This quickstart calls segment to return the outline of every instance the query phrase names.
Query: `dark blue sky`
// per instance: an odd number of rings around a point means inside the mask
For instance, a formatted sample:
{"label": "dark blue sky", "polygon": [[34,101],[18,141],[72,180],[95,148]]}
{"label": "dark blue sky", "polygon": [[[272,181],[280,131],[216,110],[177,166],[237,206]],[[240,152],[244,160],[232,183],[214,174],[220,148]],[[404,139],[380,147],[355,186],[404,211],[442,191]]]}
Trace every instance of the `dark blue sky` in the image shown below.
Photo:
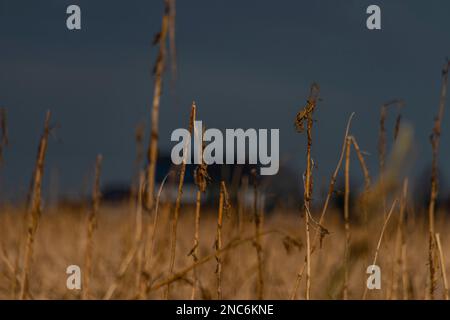
{"label": "dark blue sky", "polygon": [[[296,113],[305,102],[311,82],[316,81],[321,85],[322,100],[316,112],[314,158],[319,167],[316,174],[323,179],[329,176],[337,160],[347,119],[352,111],[356,112],[352,131],[362,148],[368,151],[370,170],[376,172],[379,105],[393,98],[405,99],[404,120],[414,125],[416,138],[414,176],[429,163],[431,152],[428,139],[438,107],[441,70],[445,57],[450,55],[450,2],[446,0],[421,1],[409,0],[379,1],[351,0],[279,1],[190,1],[177,2],[177,40],[179,76],[172,96],[166,84],[161,106],[161,148],[169,151],[171,130],[186,125],[191,101],[196,100],[199,110],[198,116],[208,127],[227,128],[280,128],[281,157],[299,172],[303,169],[305,139],[294,131],[293,122]],[[52,172],[65,192],[78,192],[89,179],[97,152],[104,155],[104,182],[129,181],[135,156],[134,127],[142,120],[148,124],[153,85],[151,71],[156,55],[151,42],[161,23],[162,1],[126,1],[0,0],[0,105],[7,108],[9,117],[10,146],[6,152],[6,163],[2,170],[2,192],[25,192],[31,174],[45,110],[52,109],[54,122],[60,125],[49,145],[46,185]],[[440,164],[450,175],[450,109],[444,117]],[[73,32],[66,30],[66,7],[71,4],[79,4],[82,11],[82,31]],[[377,3],[382,9],[382,31],[370,31],[365,28],[366,7]],[[395,115],[387,121],[391,135]]]}

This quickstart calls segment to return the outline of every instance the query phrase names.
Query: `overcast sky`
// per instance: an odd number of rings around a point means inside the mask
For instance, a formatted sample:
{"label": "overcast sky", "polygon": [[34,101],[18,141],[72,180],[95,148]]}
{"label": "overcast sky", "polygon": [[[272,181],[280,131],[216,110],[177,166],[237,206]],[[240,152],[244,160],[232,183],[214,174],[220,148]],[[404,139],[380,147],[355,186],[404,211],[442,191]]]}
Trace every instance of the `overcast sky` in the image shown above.
{"label": "overcast sky", "polygon": [[[311,81],[320,83],[322,100],[316,113],[313,156],[319,167],[316,173],[319,177],[329,177],[337,161],[346,122],[351,112],[356,112],[352,131],[362,148],[368,151],[370,169],[375,172],[377,165],[377,144],[379,109],[382,103],[393,98],[405,99],[404,119],[414,126],[416,139],[413,175],[421,171],[431,160],[431,150],[428,139],[438,107],[442,67],[446,56],[450,56],[450,2],[446,0],[420,1],[411,0],[379,1],[351,0],[279,1],[223,1],[192,0],[177,2],[177,41],[179,76],[172,95],[166,84],[161,104],[160,125],[162,150],[171,150],[170,134],[175,128],[186,126],[191,100],[197,101],[199,118],[210,128],[280,128],[281,157],[298,173],[304,169],[305,138],[294,131],[293,121],[296,113],[306,100]],[[75,192],[81,189],[92,170],[97,152],[104,155],[104,182],[129,181],[135,156],[134,127],[141,121],[149,122],[153,82],[151,71],[157,51],[150,44],[160,26],[163,1],[126,1],[0,0],[0,105],[8,109],[10,145],[6,152],[6,162],[1,175],[3,192],[24,192],[29,181],[46,109],[51,109],[53,122],[59,126],[49,144],[46,184],[52,172],[58,179],[60,187],[66,192]],[[448,177],[450,173],[450,109],[443,121],[440,162]],[[80,5],[82,12],[82,30],[73,32],[66,29],[66,7],[71,4]],[[366,7],[375,3],[382,8],[382,31],[366,30]],[[391,114],[387,124],[391,136],[395,115]]]}

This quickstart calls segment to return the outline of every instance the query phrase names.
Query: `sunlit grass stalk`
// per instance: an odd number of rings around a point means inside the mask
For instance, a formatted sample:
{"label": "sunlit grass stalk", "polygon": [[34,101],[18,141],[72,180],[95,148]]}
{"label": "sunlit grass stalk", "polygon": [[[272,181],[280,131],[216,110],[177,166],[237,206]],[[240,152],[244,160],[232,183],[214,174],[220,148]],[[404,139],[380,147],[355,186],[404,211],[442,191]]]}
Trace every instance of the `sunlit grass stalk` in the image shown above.
{"label": "sunlit grass stalk", "polygon": [[441,125],[444,113],[447,90],[447,84],[450,61],[447,61],[442,71],[442,83],[439,108],[438,114],[435,120],[433,129],[430,140],[432,147],[432,162],[431,185],[430,199],[428,211],[429,227],[429,251],[428,255],[429,277],[429,290],[428,294],[430,299],[434,299],[435,281],[436,283],[435,270],[435,235],[435,209],[438,192],[438,156],[441,131]]}
{"label": "sunlit grass stalk", "polygon": [[[257,299],[262,300],[264,297],[264,276],[263,257],[263,253],[261,241],[261,237],[263,221],[262,210],[262,203],[258,203],[259,197],[258,182],[257,178],[256,169],[252,170],[253,180],[253,195],[254,193],[253,202],[253,211],[255,231],[255,237],[254,246],[256,251],[258,274],[257,281]],[[260,204],[260,206],[257,205]]]}
{"label": "sunlit grass stalk", "polygon": [[304,129],[304,122],[306,122],[307,142],[306,167],[304,189],[305,228],[306,242],[306,289],[305,294],[306,300],[310,300],[311,276],[311,252],[310,229],[310,217],[307,211],[309,209],[312,195],[313,181],[312,173],[313,167],[313,162],[311,153],[312,143],[312,129],[314,121],[313,116],[316,107],[319,94],[319,87],[315,82],[311,87],[309,96],[306,107],[302,110],[301,110],[297,116],[296,122],[297,130],[301,133]]}
{"label": "sunlit grass stalk", "polygon": [[349,221],[350,201],[350,164],[351,142],[351,137],[348,137],[346,145],[345,166],[345,180],[344,203],[344,210],[345,232],[345,242],[344,265],[344,276],[343,295],[343,299],[346,300],[348,299],[348,286],[349,268],[350,234],[350,219]]}
{"label": "sunlit grass stalk", "polygon": [[145,248],[144,243],[144,231],[143,224],[144,226],[143,213],[143,196],[145,181],[145,173],[141,172],[139,176],[139,181],[137,193],[136,205],[135,228],[137,252],[136,263],[136,296],[139,300],[145,298],[144,291],[142,290],[145,285],[145,280],[143,280],[144,269],[145,265],[144,256],[144,252]]}
{"label": "sunlit grass stalk", "polygon": [[[315,251],[318,241],[322,242],[323,237],[327,234],[327,230],[324,228],[322,226],[331,198],[334,193],[335,184],[336,182],[337,176],[342,165],[346,148],[347,139],[349,135],[351,121],[354,115],[352,112],[347,123],[342,146],[340,156],[336,167],[331,177],[328,191],[319,219],[318,224],[318,228],[315,233],[313,240],[313,244],[311,252]],[[293,290],[291,291],[290,298],[292,300],[296,298],[297,293],[307,262],[307,255],[305,255],[305,259],[298,272],[295,281]]]}
{"label": "sunlit grass stalk", "polygon": [[100,180],[102,160],[102,156],[98,154],[96,161],[93,189],[92,190],[92,207],[90,210],[87,221],[87,225],[86,244],[84,261],[83,278],[83,282],[82,299],[89,299],[90,295],[90,279],[92,271],[92,260],[94,241],[93,237],[95,228],[97,228],[98,214],[100,203],[101,194],[100,189]]}
{"label": "sunlit grass stalk", "polygon": [[[183,191],[183,187],[186,169],[187,155],[190,144],[184,147],[183,157],[183,161],[181,165],[177,196],[175,205],[174,212],[172,219],[171,234],[170,257],[169,264],[169,274],[173,273],[176,255],[176,250],[177,230],[179,215],[181,204],[181,200]],[[196,106],[194,101],[192,104],[189,125],[189,132],[192,133],[193,132],[194,124],[196,117]],[[168,300],[170,293],[170,284],[168,284],[164,293],[164,298]]]}
{"label": "sunlit grass stalk", "polygon": [[25,247],[23,258],[23,266],[21,276],[20,299],[27,299],[29,292],[29,276],[34,249],[34,245],[35,237],[38,226],[42,208],[41,207],[41,193],[44,170],[45,157],[48,143],[48,139],[50,132],[50,128],[49,124],[50,120],[50,111],[48,111],[46,115],[43,133],[40,139],[36,161],[32,180],[30,198],[30,203],[27,215],[28,223]]}
{"label": "sunlit grass stalk", "polygon": [[162,191],[167,179],[171,174],[173,172],[169,172],[164,178],[161,183],[157,194],[154,213],[153,222],[148,224],[145,244],[144,247],[144,267],[142,271],[142,276],[145,276],[145,281],[143,281],[139,295],[142,298],[146,298],[149,291],[150,285],[152,278],[152,273],[153,255],[155,250],[156,242],[156,233],[158,229],[158,225],[159,207]]}
{"label": "sunlit grass stalk", "polygon": [[[395,208],[397,203],[397,199],[395,199],[392,204],[391,208],[384,221],[380,235],[377,244],[372,265],[376,265],[383,237],[384,234],[388,223]],[[367,293],[367,286],[364,287],[364,292],[362,298],[364,300],[366,299]]]}
{"label": "sunlit grass stalk", "polygon": [[[351,136],[351,140],[355,151],[357,155],[364,177],[364,190],[361,197],[361,202],[363,217],[363,221],[365,233],[367,239],[369,238],[368,215],[369,215],[368,202],[368,197],[370,190],[371,184],[371,180],[370,173],[363,154],[355,137]],[[369,243],[367,240],[367,253],[369,250]]]}
{"label": "sunlit grass stalk", "polygon": [[370,173],[369,172],[368,167],[364,158],[363,153],[360,148],[354,136],[350,136],[349,138],[350,138],[357,156],[360,163],[361,168],[363,172],[364,178],[364,187],[365,191],[368,191],[370,187],[371,183]]}
{"label": "sunlit grass stalk", "polygon": [[169,0],[165,0],[164,14],[162,18],[161,29],[155,38],[153,43],[159,45],[159,50],[158,55],[154,69],[154,77],[155,75],[151,120],[151,127],[150,142],[148,150],[147,184],[146,203],[146,207],[149,209],[153,209],[154,198],[155,176],[158,153],[159,123],[159,112],[163,81],[162,80],[165,67],[166,57],[166,40],[170,19],[170,7]]}
{"label": "sunlit grass stalk", "polygon": [[445,259],[444,256],[440,239],[440,234],[436,232],[435,236],[436,240],[436,244],[439,255],[439,259],[440,263],[441,273],[443,281],[443,297],[445,300],[449,300],[449,291],[446,273]]}
{"label": "sunlit grass stalk", "polygon": [[225,195],[225,185],[224,181],[221,181],[220,188],[219,201],[219,205],[217,223],[216,237],[215,244],[216,271],[217,291],[217,299],[220,300],[222,299],[222,260],[220,252],[222,248],[222,229],[223,219]]}
{"label": "sunlit grass stalk", "polygon": [[[399,272],[403,272],[404,268],[403,267],[404,262],[403,259],[403,253],[405,242],[404,225],[405,219],[405,215],[408,187],[408,179],[404,179],[403,186],[402,194],[400,202],[399,215],[397,229],[396,240],[394,250],[394,265],[393,263],[391,282],[387,297],[387,299],[397,299],[398,283],[403,280],[404,275],[402,273],[402,277],[403,278],[399,279]],[[403,283],[402,285],[407,287],[407,283]],[[407,293],[407,289],[405,292]]]}
{"label": "sunlit grass stalk", "polygon": [[[201,205],[201,197],[202,193],[205,193],[207,185],[210,179],[207,172],[207,164],[203,162],[203,144],[199,150],[199,158],[201,162],[197,167],[194,173],[195,183],[198,188],[196,195],[195,217],[195,221],[194,242],[190,254],[195,262],[198,261],[200,238],[200,227]],[[194,277],[193,282],[191,293],[191,299],[195,299],[196,290],[199,286],[198,270],[194,267],[193,273]],[[199,139],[199,134],[203,135],[203,133],[198,133],[194,125],[195,140],[202,141]]]}
{"label": "sunlit grass stalk", "polygon": [[[196,196],[195,219],[194,243],[194,245],[191,254],[194,262],[198,261],[198,249],[200,241],[200,236],[199,232],[200,228],[201,204],[201,191],[197,189]],[[191,300],[194,300],[195,298],[196,291],[199,285],[198,272],[196,268],[194,268],[193,273],[193,283],[191,291]]]}

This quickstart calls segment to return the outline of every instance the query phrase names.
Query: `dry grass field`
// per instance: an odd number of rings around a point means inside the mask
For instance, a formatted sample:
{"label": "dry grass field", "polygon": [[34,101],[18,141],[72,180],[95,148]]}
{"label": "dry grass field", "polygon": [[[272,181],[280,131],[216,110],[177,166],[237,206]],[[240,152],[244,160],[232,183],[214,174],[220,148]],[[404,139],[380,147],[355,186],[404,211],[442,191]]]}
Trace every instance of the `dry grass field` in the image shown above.
{"label": "dry grass field", "polygon": [[[46,116],[27,199],[23,204],[2,204],[0,208],[0,299],[448,299],[449,292],[446,278],[450,268],[449,212],[439,204],[439,150],[449,146],[440,146],[440,133],[448,124],[442,123],[446,99],[449,62],[443,68],[440,91],[440,104],[436,108],[435,122],[429,124],[431,136],[428,156],[432,162],[430,186],[422,189],[428,207],[418,207],[411,191],[413,187],[402,171],[408,158],[412,141],[411,129],[397,117],[393,137],[387,136],[385,120],[391,109],[401,110],[403,102],[397,99],[382,106],[379,120],[378,171],[366,167],[364,146],[359,146],[351,130],[352,115],[341,133],[343,144],[335,146],[340,155],[334,168],[326,168],[331,172],[324,197],[319,197],[314,178],[315,133],[321,128],[314,120],[314,110],[320,106],[320,90],[317,84],[312,85],[306,104],[301,106],[296,119],[286,119],[286,130],[293,130],[293,121],[303,144],[298,149],[305,150],[304,162],[296,166],[305,170],[298,178],[304,193],[296,209],[275,208],[267,211],[262,195],[263,187],[256,182],[256,174],[240,178],[248,182],[232,194],[227,181],[213,181],[217,190],[217,199],[213,205],[206,205],[202,201],[209,190],[208,165],[202,164],[195,168],[196,201],[188,203],[182,199],[187,164],[176,166],[175,185],[159,184],[155,179],[158,154],[158,123],[164,74],[166,69],[176,72],[175,55],[174,0],[166,0],[161,29],[154,41],[158,54],[154,70],[154,82],[149,144],[146,149],[147,161],[138,168],[130,199],[117,206],[103,200],[101,192],[102,157],[98,156],[92,181],[92,196],[79,207],[48,204],[41,190],[46,168],[46,153],[53,120],[49,111]],[[68,290],[66,268],[72,265],[81,266],[81,290]],[[367,290],[367,267],[376,264],[381,268],[381,289]],[[0,123],[0,158],[8,149],[6,111],[2,109]],[[345,182],[339,193],[343,200],[342,208],[333,204],[338,194],[335,184],[338,178]],[[365,181],[358,189],[350,188],[353,171]],[[197,109],[193,103],[190,119],[186,119],[186,126],[192,132]],[[167,192],[169,188],[177,197],[167,202]],[[137,163],[144,163],[141,147]],[[243,201],[243,194],[250,195],[250,201]],[[8,170],[7,164],[2,165],[0,170]],[[142,144],[142,133],[136,138]]]}
{"label": "dry grass field", "polygon": [[[86,246],[86,213],[81,211],[62,211],[49,209],[41,218],[35,242],[35,250],[32,268],[30,272],[30,293],[34,299],[81,299],[81,291],[66,289],[66,267],[73,264],[83,266]],[[396,235],[399,218],[397,211],[392,217],[379,251],[378,264],[382,271],[382,289],[369,291],[367,299],[424,299],[426,295],[428,250],[427,221],[411,216],[405,224],[404,262],[396,251]],[[263,228],[269,232],[262,237],[264,294],[263,299],[290,299],[297,273],[305,258],[304,223],[297,212],[284,212],[278,211],[265,219]],[[121,208],[101,208],[98,219],[98,225],[93,238],[93,257],[89,299],[103,299],[109,288],[117,279],[120,267],[133,245],[135,224],[133,211],[125,206]],[[344,275],[345,230],[343,220],[331,212],[330,219],[326,225],[331,234],[324,239],[322,248],[312,255],[311,276],[311,299],[342,299]],[[244,242],[222,254],[222,285],[223,299],[257,299],[258,284],[256,251],[252,241]],[[24,232],[23,219],[17,219],[24,214],[16,208],[3,208],[1,218],[2,258],[0,284],[0,298],[5,299],[16,298],[21,284],[14,282],[20,242]],[[382,225],[382,217],[374,220],[368,227],[368,234],[363,226],[352,226],[348,297],[361,300],[367,279],[366,269],[372,262]],[[214,249],[217,221],[214,212],[205,213],[201,223],[199,258],[214,256],[197,268],[200,285],[196,293],[197,299],[215,299],[217,295],[217,279]],[[151,285],[157,285],[169,277],[168,271],[170,251],[170,207],[164,207],[160,214],[160,221],[155,240],[155,253],[150,267]],[[194,231],[194,209],[185,209],[180,216],[175,271],[183,271],[192,265],[192,257],[187,256],[192,247]],[[223,244],[231,243],[237,239],[252,239],[254,230],[251,212],[245,212],[241,234],[233,211],[228,218],[223,219]],[[112,299],[136,299],[140,293],[138,282],[138,266],[135,259],[130,265],[125,275],[121,278]],[[191,299],[194,272],[188,271],[180,275],[171,287],[170,299]],[[144,298],[160,299],[164,297],[165,286],[147,293]],[[437,220],[440,231],[449,230],[443,213]],[[443,287],[440,275],[435,295],[438,299],[443,298]],[[304,278],[295,298],[305,299]],[[148,233],[153,234],[150,216],[144,218],[144,225],[149,225]],[[443,233],[443,247],[447,249],[450,245],[447,234]]]}

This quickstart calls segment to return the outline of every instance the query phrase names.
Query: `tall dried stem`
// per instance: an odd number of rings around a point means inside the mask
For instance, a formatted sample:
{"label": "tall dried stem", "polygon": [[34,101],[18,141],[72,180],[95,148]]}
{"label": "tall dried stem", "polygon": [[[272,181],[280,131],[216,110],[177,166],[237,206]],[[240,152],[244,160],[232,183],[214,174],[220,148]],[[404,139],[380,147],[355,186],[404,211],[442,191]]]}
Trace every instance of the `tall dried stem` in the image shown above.
{"label": "tall dried stem", "polygon": [[147,230],[146,241],[144,248],[144,266],[142,271],[142,275],[146,278],[141,287],[141,291],[139,294],[140,298],[146,298],[147,294],[149,290],[151,279],[151,269],[153,261],[153,254],[155,250],[156,238],[156,232],[158,228],[159,205],[163,188],[165,184],[167,179],[171,174],[171,170],[164,178],[161,183],[157,194],[153,219],[153,222],[148,224]]}
{"label": "tall dried stem", "polygon": [[297,114],[296,123],[297,131],[302,132],[304,128],[304,122],[306,122],[307,130],[307,147],[305,181],[304,193],[305,221],[306,247],[306,290],[305,295],[307,300],[310,300],[311,277],[311,261],[310,257],[311,253],[310,228],[309,214],[306,212],[310,206],[313,188],[313,182],[312,171],[313,163],[311,154],[312,142],[312,129],[314,121],[313,116],[319,95],[319,87],[315,82],[311,87],[309,97],[307,101],[307,105]]}
{"label": "tall dried stem", "polygon": [[166,59],[166,40],[170,19],[170,0],[165,0],[164,14],[162,18],[161,31],[156,36],[153,43],[159,45],[159,50],[158,55],[154,69],[154,77],[155,75],[151,120],[151,125],[150,144],[148,150],[147,184],[146,203],[146,207],[153,210],[154,198],[155,176],[158,153],[159,123],[159,114],[160,102],[162,91],[162,77],[164,72]]}
{"label": "tall dried stem", "polygon": [[[355,151],[357,155],[364,177],[364,190],[361,197],[361,201],[363,216],[363,221],[367,240],[369,236],[368,217],[369,213],[368,206],[368,196],[370,191],[371,183],[371,179],[369,171],[362,152],[356,139],[354,136],[350,136]],[[367,251],[369,251],[369,242],[367,242]]]}
{"label": "tall dried stem", "polygon": [[101,194],[100,189],[100,178],[101,172],[102,156],[98,154],[96,161],[95,171],[95,175],[92,193],[92,207],[90,210],[87,221],[87,227],[86,244],[84,261],[83,284],[82,299],[89,299],[90,293],[90,279],[92,271],[92,260],[94,240],[93,239],[94,230],[97,228],[98,212],[99,211]]}
{"label": "tall dried stem", "polygon": [[[183,161],[181,165],[177,196],[175,206],[174,213],[172,218],[171,237],[170,255],[169,268],[169,274],[172,274],[173,272],[175,262],[176,252],[177,228],[181,204],[181,200],[183,191],[183,187],[186,169],[187,155],[190,144],[184,147],[183,157]],[[196,106],[194,101],[192,104],[189,125],[189,132],[192,133],[196,116]],[[164,298],[167,299],[169,298],[170,290],[170,284],[168,284],[164,293]]]}
{"label": "tall dried stem", "polygon": [[[380,248],[385,230],[393,212],[397,203],[397,199],[395,199],[388,214],[385,219],[377,244],[372,265],[376,265]],[[365,300],[367,295],[367,286],[365,286],[365,287],[362,299]]]}
{"label": "tall dried stem", "polygon": [[[189,254],[193,257],[194,262],[198,262],[198,255],[200,239],[200,226],[201,204],[201,197],[202,193],[205,193],[207,185],[210,179],[207,170],[207,164],[202,161],[203,149],[203,144],[199,150],[199,159],[201,159],[201,163],[197,167],[194,173],[195,183],[198,188],[196,195],[195,219],[195,223],[194,240],[193,247]],[[191,299],[195,299],[196,290],[199,286],[198,272],[197,268],[194,268],[193,273],[194,277],[192,289],[191,294]],[[194,126],[195,138],[198,139],[198,132]]]}
{"label": "tall dried stem", "polygon": [[345,242],[344,265],[344,276],[343,295],[343,299],[346,300],[348,299],[348,287],[349,265],[350,237],[350,222],[349,218],[350,194],[350,163],[351,141],[351,137],[348,137],[346,146],[345,167],[345,181],[344,204],[344,210],[345,232]]}
{"label": "tall dried stem", "polygon": [[[402,265],[406,262],[403,259],[403,249],[406,243],[405,239],[404,230],[405,214],[407,197],[408,187],[408,179],[404,179],[403,185],[403,189],[401,198],[400,202],[399,215],[397,229],[396,240],[394,250],[394,262],[392,270],[392,274],[391,285],[387,295],[387,299],[397,299],[398,283],[399,285],[400,280],[398,275],[401,270],[402,274],[405,270]],[[407,282],[402,285],[407,287]],[[402,275],[402,279],[408,275]],[[405,291],[407,295],[407,290]]]}
{"label": "tall dried stem", "polygon": [[439,257],[441,272],[442,277],[443,281],[443,297],[445,300],[449,300],[449,291],[446,273],[445,259],[444,256],[440,239],[440,235],[441,234],[437,233],[435,234],[437,249],[439,253]]}
{"label": "tall dried stem", "polygon": [[263,222],[263,210],[261,202],[261,208],[258,207],[259,194],[257,176],[256,170],[252,169],[254,197],[253,200],[253,210],[255,229],[255,237],[254,246],[256,251],[257,259],[258,272],[257,293],[257,297],[260,301],[264,298],[264,276],[263,257],[263,253],[261,241],[261,237]]}
{"label": "tall dried stem", "polygon": [[[349,134],[351,122],[354,115],[352,112],[347,123],[340,155],[337,165],[331,177],[328,191],[321,214],[319,218],[318,225],[313,239],[313,243],[311,253],[314,252],[317,245],[317,241],[320,241],[320,245],[324,237],[329,232],[322,226],[331,198],[334,193],[334,189],[337,177],[343,161],[346,148],[347,140]],[[305,259],[298,272],[297,273],[296,280],[294,284],[294,287],[290,295],[290,299],[292,300],[296,298],[297,293],[304,271],[306,267],[307,263],[308,254],[306,254]]]}
{"label": "tall dried stem", "polygon": [[215,243],[215,255],[217,266],[216,264],[216,268],[217,292],[217,299],[220,300],[222,299],[222,259],[220,253],[222,246],[222,231],[223,217],[225,198],[225,185],[224,181],[221,181],[220,187],[219,204],[217,224],[216,238]]}
{"label": "tall dried stem", "polygon": [[442,71],[442,83],[440,101],[438,114],[434,123],[433,131],[430,137],[430,141],[432,146],[432,162],[431,185],[431,190],[428,214],[429,224],[429,250],[428,254],[429,276],[429,298],[434,299],[435,281],[436,283],[435,270],[435,209],[438,192],[438,156],[441,131],[441,125],[444,113],[447,90],[448,74],[450,63],[448,60]]}
{"label": "tall dried stem", "polygon": [[45,119],[44,130],[40,139],[34,171],[31,185],[30,202],[27,216],[28,222],[27,233],[24,253],[23,258],[23,266],[21,276],[20,300],[27,299],[29,292],[29,275],[33,254],[35,237],[41,213],[41,193],[44,170],[45,157],[48,143],[48,139],[50,132],[50,128],[49,124],[50,120],[50,111],[48,111]]}

